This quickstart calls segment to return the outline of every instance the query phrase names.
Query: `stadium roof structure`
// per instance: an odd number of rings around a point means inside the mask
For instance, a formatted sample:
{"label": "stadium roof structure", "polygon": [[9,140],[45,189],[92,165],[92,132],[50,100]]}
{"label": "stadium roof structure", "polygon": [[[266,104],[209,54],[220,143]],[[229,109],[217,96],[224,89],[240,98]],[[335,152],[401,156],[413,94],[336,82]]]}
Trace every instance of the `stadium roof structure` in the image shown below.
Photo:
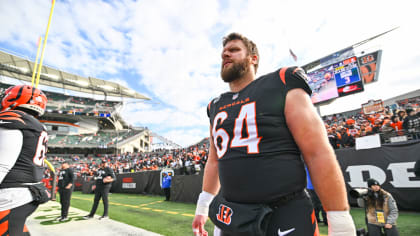
{"label": "stadium roof structure", "polygon": [[[42,66],[39,84],[59,88],[71,90],[85,93],[94,94],[117,97],[123,97],[139,99],[149,100],[151,99],[129,88],[124,87],[117,83],[90,77],[88,78],[72,74],[46,66]],[[0,51],[0,75],[2,75],[20,80],[31,82],[34,65],[35,63],[27,59],[2,51]]]}

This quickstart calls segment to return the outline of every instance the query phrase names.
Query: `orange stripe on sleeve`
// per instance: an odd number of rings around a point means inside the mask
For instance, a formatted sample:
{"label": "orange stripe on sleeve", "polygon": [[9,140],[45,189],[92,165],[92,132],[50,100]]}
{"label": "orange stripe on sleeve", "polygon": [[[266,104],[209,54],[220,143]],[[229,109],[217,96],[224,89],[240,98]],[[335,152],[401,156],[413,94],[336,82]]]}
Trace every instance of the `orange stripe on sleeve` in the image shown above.
{"label": "orange stripe on sleeve", "polygon": [[7,112],[0,113],[0,116],[9,116],[16,117],[20,117],[22,116],[14,112],[9,111],[5,111]]}
{"label": "orange stripe on sleeve", "polygon": [[0,119],[5,120],[16,120],[24,124],[26,123],[21,119],[22,116],[21,115],[14,112],[8,111],[0,113]]}
{"label": "orange stripe on sleeve", "polygon": [[24,124],[26,123],[22,120],[22,119],[14,117],[0,117],[0,120],[16,120]]}
{"label": "orange stripe on sleeve", "polygon": [[280,77],[280,78],[285,85],[286,85],[285,78],[285,73],[288,68],[289,67],[284,67],[282,68],[281,69],[279,73]]}

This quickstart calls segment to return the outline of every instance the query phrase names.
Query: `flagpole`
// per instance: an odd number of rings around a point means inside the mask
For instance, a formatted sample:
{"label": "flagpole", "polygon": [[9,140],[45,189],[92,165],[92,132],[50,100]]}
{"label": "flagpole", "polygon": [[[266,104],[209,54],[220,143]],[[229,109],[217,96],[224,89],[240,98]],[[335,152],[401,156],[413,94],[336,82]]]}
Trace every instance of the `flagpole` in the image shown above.
{"label": "flagpole", "polygon": [[41,48],[42,36],[40,36],[38,40],[37,46],[38,48],[37,47],[37,52],[34,66],[33,70],[32,79],[31,86],[35,85],[34,84],[35,79],[35,75],[37,68],[39,56],[40,48]]}
{"label": "flagpole", "polygon": [[47,27],[46,33],[45,36],[43,43],[42,51],[40,61],[38,68],[36,83],[35,87],[38,87],[41,71],[42,66],[43,62],[44,55],[46,44],[48,37],[49,30],[52,17],[54,9],[55,4],[55,0],[52,0],[52,4],[51,8],[48,22]]}

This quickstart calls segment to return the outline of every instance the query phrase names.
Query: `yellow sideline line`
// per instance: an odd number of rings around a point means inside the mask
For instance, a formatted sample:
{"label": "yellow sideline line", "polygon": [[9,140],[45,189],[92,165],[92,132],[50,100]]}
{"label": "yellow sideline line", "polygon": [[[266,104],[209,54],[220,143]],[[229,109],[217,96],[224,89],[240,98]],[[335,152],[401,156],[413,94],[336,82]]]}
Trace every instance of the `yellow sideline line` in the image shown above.
{"label": "yellow sideline line", "polygon": [[[178,214],[183,216],[194,217],[194,215],[192,214],[182,213],[174,211],[170,211],[159,209],[155,209],[147,207],[145,207],[143,206],[151,205],[159,203],[161,203],[164,201],[156,201],[154,202],[137,205],[123,204],[109,201],[110,206],[111,205],[124,206],[134,208],[139,208],[143,210],[148,210],[156,212],[161,212],[170,214],[174,215],[178,215]],[[72,196],[72,198],[80,200],[91,201],[92,201],[92,199],[82,198],[83,197]]]}

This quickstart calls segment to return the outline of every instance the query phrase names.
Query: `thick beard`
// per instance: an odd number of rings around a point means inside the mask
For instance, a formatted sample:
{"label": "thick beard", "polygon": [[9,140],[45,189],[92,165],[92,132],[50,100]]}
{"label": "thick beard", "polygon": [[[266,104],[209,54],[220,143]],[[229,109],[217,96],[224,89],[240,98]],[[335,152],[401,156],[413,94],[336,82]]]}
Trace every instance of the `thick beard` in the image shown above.
{"label": "thick beard", "polygon": [[234,62],[230,68],[228,68],[224,69],[222,64],[221,75],[223,81],[227,83],[232,82],[246,75],[249,71],[249,65],[250,65],[249,61],[245,58],[244,60],[238,62]]}

